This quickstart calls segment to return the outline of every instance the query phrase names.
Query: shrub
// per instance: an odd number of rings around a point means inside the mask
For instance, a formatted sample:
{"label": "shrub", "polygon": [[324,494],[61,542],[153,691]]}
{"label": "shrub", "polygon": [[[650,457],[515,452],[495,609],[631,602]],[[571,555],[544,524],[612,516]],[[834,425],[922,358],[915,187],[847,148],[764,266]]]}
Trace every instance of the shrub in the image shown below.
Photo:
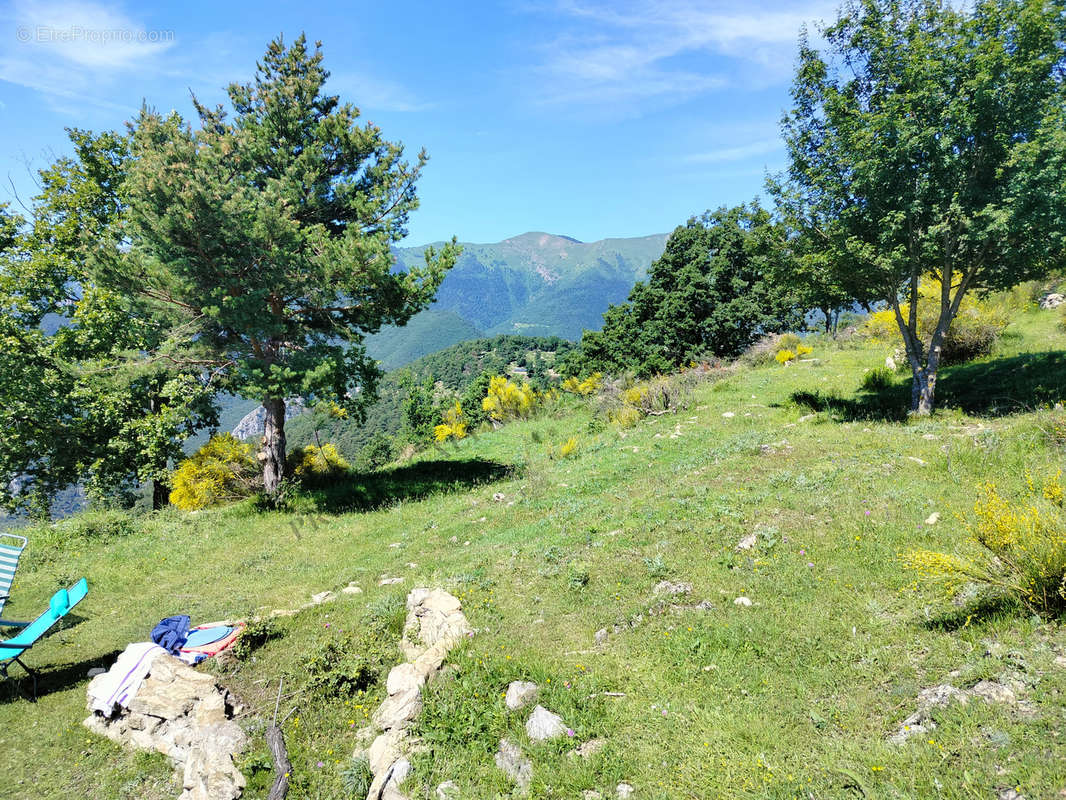
{"label": "shrub", "polygon": [[248,497],[255,493],[261,482],[260,466],[254,457],[252,446],[237,439],[227,432],[215,435],[194,454],[180,463],[173,476],[170,503],[185,511],[195,510]]}
{"label": "shrub", "polygon": [[558,450],[549,446],[548,451],[549,457],[553,458],[564,459],[573,455],[578,450],[578,440],[574,437],[570,437],[559,446]]}
{"label": "shrub", "polygon": [[588,377],[580,381],[575,377],[571,377],[562,382],[561,387],[564,391],[586,397],[596,393],[602,384],[603,380],[602,374],[598,372],[594,372]]}
{"label": "shrub", "polygon": [[869,392],[878,392],[890,388],[894,385],[894,379],[892,371],[886,367],[882,366],[870,370],[864,376],[861,385],[862,389]]}
{"label": "shrub", "polygon": [[797,334],[789,332],[790,333],[784,333],[777,337],[776,344],[778,350],[796,350],[801,344],[801,339]]}
{"label": "shrub", "polygon": [[438,443],[443,443],[452,438],[457,441],[467,437],[467,424],[461,403],[457,401],[443,413],[443,422],[434,428],[434,440]]}
{"label": "shrub", "polygon": [[288,461],[292,466],[293,477],[302,485],[308,488],[327,484],[347,475],[350,470],[350,465],[339,453],[333,443],[326,443],[320,447],[316,445],[310,445],[292,450]]}
{"label": "shrub", "polygon": [[928,578],[941,583],[947,592],[953,593],[969,582],[1011,597],[1036,613],[1050,616],[1061,614],[1066,608],[1066,517],[1063,510],[1064,490],[1060,482],[1061,470],[1038,485],[1032,478],[1028,478],[1028,495],[1022,503],[1013,503],[1000,495],[992,483],[985,484],[966,525],[976,549],[973,555],[956,555],[924,550],[911,551],[902,558],[906,564]]}
{"label": "shrub", "polygon": [[57,523],[55,527],[66,538],[105,539],[123,537],[135,534],[138,529],[138,525],[128,512],[108,511],[86,511],[74,515]]}
{"label": "shrub", "polygon": [[500,422],[527,417],[536,405],[537,399],[535,391],[527,381],[520,385],[503,376],[497,375],[490,380],[488,392],[482,403],[482,407],[489,415],[492,420]]}
{"label": "shrub", "polygon": [[[966,294],[956,317],[952,322],[943,344],[941,360],[943,364],[961,363],[989,353],[1009,320],[1003,308],[991,302],[979,299],[971,294]],[[918,315],[918,332],[924,343],[929,343],[935,328],[939,312],[940,282],[930,279],[921,282],[919,286]],[[869,338],[892,346],[902,345],[894,310],[887,309],[872,313],[863,325],[863,334]]]}
{"label": "shrub", "polygon": [[231,648],[234,657],[241,661],[247,660],[253,652],[263,646],[268,642],[281,637],[283,633],[274,619],[266,618],[249,624],[234,642]]}
{"label": "shrub", "polygon": [[786,365],[796,358],[796,354],[791,350],[787,349],[783,349],[778,351],[775,357],[776,361],[782,365]]}
{"label": "shrub", "polygon": [[811,354],[814,350],[809,346],[802,344],[797,345],[795,350],[797,357],[800,357]]}
{"label": "shrub", "polygon": [[597,398],[597,412],[619,428],[630,428],[646,416],[656,416],[679,411],[688,407],[697,385],[712,380],[716,380],[725,374],[725,370],[716,368],[708,364],[700,364],[671,375],[661,376],[630,385],[624,380],[604,382]]}

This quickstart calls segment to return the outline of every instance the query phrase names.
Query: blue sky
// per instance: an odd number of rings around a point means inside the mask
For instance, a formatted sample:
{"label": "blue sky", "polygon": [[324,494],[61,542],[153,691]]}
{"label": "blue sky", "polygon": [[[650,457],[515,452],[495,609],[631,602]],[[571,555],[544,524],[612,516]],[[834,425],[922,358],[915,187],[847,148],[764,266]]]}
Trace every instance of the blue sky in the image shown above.
{"label": "blue sky", "polygon": [[786,105],[801,23],[832,18],[835,4],[813,0],[796,3],[672,0],[560,0],[305,3],[259,1],[156,3],[0,1],[0,201],[34,194],[33,172],[68,150],[64,128],[119,129],[146,100],[153,107],[191,115],[190,91],[211,104],[223,101],[225,84],[249,79],[268,42],[279,34],[320,39],[331,78],[326,89],[353,103],[391,139],[402,141],[412,155],[425,146],[431,158],[418,187],[422,206],[412,215],[406,244],[420,244],[456,235],[464,241],[491,242],[534,229],[587,240],[665,232],[705,209],[748,200],[761,193],[765,172],[784,166],[777,121]]}

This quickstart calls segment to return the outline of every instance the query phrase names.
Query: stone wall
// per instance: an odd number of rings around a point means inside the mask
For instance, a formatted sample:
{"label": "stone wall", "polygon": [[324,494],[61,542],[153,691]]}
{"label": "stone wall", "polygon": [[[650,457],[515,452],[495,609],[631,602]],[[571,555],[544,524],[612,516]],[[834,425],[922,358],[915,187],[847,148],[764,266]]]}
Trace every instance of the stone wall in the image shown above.
{"label": "stone wall", "polygon": [[[82,723],[90,730],[128,747],[162,753],[171,760],[182,777],[183,792],[180,800],[236,800],[245,786],[245,779],[234,763],[233,756],[243,750],[246,744],[245,734],[233,718],[241,711],[240,705],[226,689],[218,685],[212,675],[199,672],[174,657],[164,654],[156,657],[151,666],[151,671],[127,708],[109,719],[95,712]],[[104,676],[97,676],[94,681],[102,680]]]}
{"label": "stone wall", "polygon": [[407,800],[398,787],[411,773],[411,765],[405,755],[417,744],[408,737],[408,729],[422,709],[422,687],[438,673],[451,649],[465,637],[473,634],[457,598],[445,591],[416,588],[409,593],[407,600],[408,614],[400,649],[408,661],[393,668],[388,675],[386,686],[388,697],[373,714],[371,727],[360,732],[368,739],[378,733],[369,748],[355,752],[356,757],[366,757],[374,777],[367,800]]}

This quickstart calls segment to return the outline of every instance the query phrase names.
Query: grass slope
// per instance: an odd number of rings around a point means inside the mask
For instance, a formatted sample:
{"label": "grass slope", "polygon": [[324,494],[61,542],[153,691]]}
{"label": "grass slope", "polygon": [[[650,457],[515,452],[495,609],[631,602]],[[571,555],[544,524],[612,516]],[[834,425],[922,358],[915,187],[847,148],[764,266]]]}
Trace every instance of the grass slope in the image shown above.
{"label": "grass slope", "polygon": [[[426,798],[439,781],[455,779],[464,798],[508,797],[512,787],[492,763],[500,736],[512,736],[534,761],[532,797],[576,797],[589,788],[610,796],[621,779],[635,785],[638,798],[989,798],[1015,786],[1028,798],[1055,797],[1066,785],[1063,741],[1066,636],[1060,626],[1004,609],[972,614],[934,595],[899,567],[898,553],[916,545],[955,550],[965,537],[955,515],[972,507],[976,485],[991,478],[1008,494],[1024,486],[1024,472],[1057,470],[1064,455],[1041,437],[1041,414],[994,398],[1028,402],[1025,387],[1066,387],[1063,341],[1050,312],[1031,312],[992,359],[944,372],[941,389],[972,408],[904,424],[882,417],[877,400],[858,390],[864,371],[882,363],[885,352],[859,347],[817,347],[812,362],[741,370],[699,390],[687,412],[651,419],[623,434],[598,424],[585,407],[565,407],[353,482],[343,496],[304,501],[302,513],[253,514],[243,506],[195,515],[164,513],[102,532],[89,516],[34,531],[7,616],[32,616],[56,587],[87,574],[92,589],[75,625],[46,639],[28,658],[45,671],[37,704],[6,695],[0,705],[0,768],[6,797],[49,798],[173,797],[178,793],[161,758],[129,754],[83,731],[85,672],[147,633],[165,615],[184,612],[201,621],[294,607],[316,592],[358,581],[365,591],[279,621],[277,636],[222,678],[265,717],[272,712],[279,678],[286,678],[282,708],[298,797],[351,797],[350,759],[358,730],[383,694],[379,683],[334,698],[321,688],[395,633],[403,594],[415,585],[441,585],[460,595],[477,634],[449,659],[457,668],[430,689],[418,730],[425,743],[407,794]],[[976,701],[937,712],[937,730],[897,748],[884,741],[914,709],[918,690],[947,681],[963,688],[1007,671],[1021,675],[1033,715]],[[538,681],[541,703],[561,714],[576,736],[533,746],[522,733],[523,714],[506,714],[501,695],[509,680]],[[693,583],[690,604],[706,598],[711,609],[657,613],[653,588],[662,578]],[[263,797],[270,777],[262,737],[245,760],[251,797]],[[607,746],[588,761],[566,755],[576,742],[603,737]],[[575,458],[552,461],[546,450],[574,435],[580,443]],[[760,530],[756,551],[735,553],[739,538]],[[402,576],[403,585],[378,587],[381,576]],[[597,647],[593,633],[621,626]],[[811,394],[827,402],[810,417]],[[935,510],[941,523],[922,523]]]}

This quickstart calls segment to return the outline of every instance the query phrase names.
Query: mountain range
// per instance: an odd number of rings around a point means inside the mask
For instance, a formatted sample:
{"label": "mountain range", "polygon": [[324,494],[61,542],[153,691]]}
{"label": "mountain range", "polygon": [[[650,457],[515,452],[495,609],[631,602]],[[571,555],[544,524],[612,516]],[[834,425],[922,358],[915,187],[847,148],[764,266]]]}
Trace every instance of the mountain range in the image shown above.
{"label": "mountain range", "polygon": [[[454,267],[447,273],[431,308],[414,317],[404,328],[388,328],[367,338],[368,353],[389,370],[458,342],[487,335],[512,334],[535,336],[557,336],[576,341],[585,329],[600,329],[607,306],[625,300],[635,282],[644,278],[651,263],[663,253],[668,233],[634,238],[612,238],[586,244],[570,237],[531,231],[493,244],[462,243],[463,251]],[[422,264],[426,246],[394,249],[398,270]]]}

